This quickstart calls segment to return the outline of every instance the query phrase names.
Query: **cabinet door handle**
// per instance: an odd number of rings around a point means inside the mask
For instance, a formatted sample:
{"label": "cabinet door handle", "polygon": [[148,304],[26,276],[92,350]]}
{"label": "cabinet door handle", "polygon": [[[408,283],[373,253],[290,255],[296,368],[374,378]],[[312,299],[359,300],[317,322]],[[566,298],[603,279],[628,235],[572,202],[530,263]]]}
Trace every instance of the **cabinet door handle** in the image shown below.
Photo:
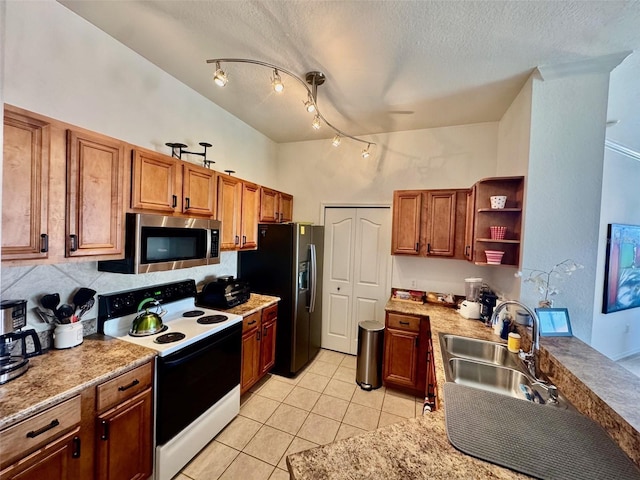
{"label": "cabinet door handle", "polygon": [[468,257],[469,255],[469,250],[470,246],[465,246],[465,256]]}
{"label": "cabinet door handle", "polygon": [[417,335],[415,338],[415,346],[418,347],[419,345],[419,338]]}
{"label": "cabinet door handle", "polygon": [[419,243],[416,243],[415,250],[417,253],[419,250]]}
{"label": "cabinet door handle", "polygon": [[259,329],[257,332],[257,341],[260,341],[261,339],[261,332]]}
{"label": "cabinet door handle", "polygon": [[176,208],[177,206],[177,195],[172,195],[172,208]]}
{"label": "cabinet door handle", "polygon": [[75,436],[73,439],[73,445],[72,458],[79,458],[81,454],[81,440],[79,436]]}
{"label": "cabinet door handle", "polygon": [[186,209],[189,209],[190,207],[190,199],[189,197],[185,197],[185,203]]}
{"label": "cabinet door handle", "polygon": [[102,420],[101,424],[103,429],[102,434],[100,438],[105,441],[108,440],[109,436],[109,424],[106,420]]}
{"label": "cabinet door handle", "polygon": [[34,438],[60,425],[60,423],[58,419],[54,419],[47,425],[39,429],[30,431],[26,435],[27,438]]}
{"label": "cabinet door handle", "polygon": [[78,242],[77,235],[73,234],[71,234],[70,236],[69,234],[70,240],[70,251],[73,252],[77,251],[78,247]]}
{"label": "cabinet door handle", "polygon": [[41,253],[45,253],[48,252],[48,235],[46,234],[41,234],[41,247],[40,251]]}
{"label": "cabinet door handle", "polygon": [[266,338],[267,336],[267,329],[265,326],[263,329],[263,338]]}
{"label": "cabinet door handle", "polygon": [[250,322],[249,321],[247,325],[252,325],[256,323],[256,320],[254,320]]}
{"label": "cabinet door handle", "polygon": [[400,325],[402,325],[409,326],[410,324],[410,322],[406,321],[399,321]]}
{"label": "cabinet door handle", "polygon": [[246,237],[244,234],[242,237],[242,245],[244,246],[246,243]]}
{"label": "cabinet door handle", "polygon": [[135,379],[129,384],[124,386],[120,386],[118,387],[118,391],[126,391],[126,390],[135,386],[139,384],[141,382],[137,379]]}
{"label": "cabinet door handle", "polygon": [[235,237],[235,241],[234,244],[238,244],[239,242],[239,236],[236,235]]}
{"label": "cabinet door handle", "polygon": [[427,246],[427,253],[430,253],[430,243],[428,243]]}

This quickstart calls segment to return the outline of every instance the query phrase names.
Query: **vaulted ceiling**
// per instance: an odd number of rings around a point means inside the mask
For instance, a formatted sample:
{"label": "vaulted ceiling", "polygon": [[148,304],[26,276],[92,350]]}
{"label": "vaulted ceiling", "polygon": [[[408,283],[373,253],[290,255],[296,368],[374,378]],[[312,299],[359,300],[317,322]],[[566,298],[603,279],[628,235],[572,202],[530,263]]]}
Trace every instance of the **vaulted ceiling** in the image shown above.
{"label": "vaulted ceiling", "polygon": [[[216,66],[206,63],[206,59],[239,57],[253,59],[281,66],[303,78],[308,71],[323,71],[327,81],[318,88],[318,105],[325,118],[338,128],[354,135],[361,135],[499,120],[536,66],[582,61],[625,51],[640,50],[640,1],[459,1],[393,0],[347,1],[266,0],[256,1],[200,0],[165,1],[59,0],[60,2],[187,85],[275,141],[290,142],[332,137],[333,133],[329,128],[311,129],[312,116],[302,108],[307,95],[304,87],[283,74],[285,93],[276,95],[270,87],[272,69],[246,64],[222,64],[230,82],[221,89],[211,81]],[[630,56],[612,72],[608,119],[621,121],[607,130],[608,138],[640,153],[640,53]]]}

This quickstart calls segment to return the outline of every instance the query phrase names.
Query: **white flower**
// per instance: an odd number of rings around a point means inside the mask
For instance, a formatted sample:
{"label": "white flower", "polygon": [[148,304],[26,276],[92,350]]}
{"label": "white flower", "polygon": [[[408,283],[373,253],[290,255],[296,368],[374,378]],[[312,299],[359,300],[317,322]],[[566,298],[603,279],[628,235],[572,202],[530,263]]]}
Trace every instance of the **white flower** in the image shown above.
{"label": "white flower", "polygon": [[[569,276],[576,270],[584,268],[583,266],[570,259],[568,259],[555,265],[548,271],[544,271],[536,269],[522,269],[525,270],[529,270],[529,275],[524,280],[525,283],[533,283],[534,286],[539,293],[544,296],[544,301],[547,301],[549,296],[557,295],[560,291],[555,285],[551,285],[550,281],[552,277],[556,279],[561,279],[563,274]],[[522,277],[524,273],[520,271],[515,274],[516,277]]]}

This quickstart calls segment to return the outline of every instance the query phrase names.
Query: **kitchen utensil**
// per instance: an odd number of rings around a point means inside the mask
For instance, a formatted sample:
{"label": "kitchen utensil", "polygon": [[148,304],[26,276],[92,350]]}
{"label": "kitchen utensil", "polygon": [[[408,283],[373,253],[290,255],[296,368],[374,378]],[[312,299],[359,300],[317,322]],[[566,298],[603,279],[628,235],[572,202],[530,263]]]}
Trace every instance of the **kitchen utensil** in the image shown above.
{"label": "kitchen utensil", "polygon": [[80,309],[80,313],[78,314],[78,318],[80,319],[94,306],[95,302],[95,298],[90,298],[86,303],[82,305]]}
{"label": "kitchen utensil", "polygon": [[96,291],[85,287],[80,287],[73,297],[73,303],[75,307],[75,312],[79,309],[91,299],[96,295]]}
{"label": "kitchen utensil", "polygon": [[63,304],[57,309],[56,316],[61,323],[71,323],[71,318],[74,314],[75,310],[71,305],[67,304]]}
{"label": "kitchen utensil", "polygon": [[47,294],[41,297],[40,302],[43,307],[49,309],[55,314],[58,306],[60,302],[60,295],[57,293],[53,294]]}
{"label": "kitchen utensil", "polygon": [[75,322],[74,323],[58,325],[53,332],[54,348],[58,349],[62,349],[74,347],[82,343],[83,341],[83,327],[81,322]]}
{"label": "kitchen utensil", "polygon": [[[133,336],[144,336],[156,334],[162,330],[164,326],[161,318],[166,312],[155,298],[146,298],[138,305],[138,314],[133,321],[129,334]],[[149,311],[149,307],[143,308],[146,304],[150,304],[158,310],[155,312]]]}

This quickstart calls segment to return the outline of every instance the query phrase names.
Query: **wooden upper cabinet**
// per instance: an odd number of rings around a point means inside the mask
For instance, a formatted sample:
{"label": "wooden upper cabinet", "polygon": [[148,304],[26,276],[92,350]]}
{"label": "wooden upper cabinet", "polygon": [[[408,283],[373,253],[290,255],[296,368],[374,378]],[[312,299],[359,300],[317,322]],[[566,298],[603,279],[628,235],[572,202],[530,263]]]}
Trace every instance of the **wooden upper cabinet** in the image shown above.
{"label": "wooden upper cabinet", "polygon": [[181,211],[180,201],[182,197],[182,168],[180,162],[172,158],[162,154],[142,149],[135,149],[133,157],[131,208],[142,209],[154,212],[170,214]]}
{"label": "wooden upper cabinet", "polygon": [[280,209],[280,222],[291,222],[293,218],[293,196],[285,193],[280,192],[280,197],[279,201]]}
{"label": "wooden upper cabinet", "polygon": [[2,260],[44,259],[48,257],[48,211],[50,147],[50,127],[47,122],[34,118],[5,106],[2,188]]}
{"label": "wooden upper cabinet", "polygon": [[84,131],[67,130],[67,193],[66,256],[123,255],[124,225],[124,172],[125,142],[98,134]]}
{"label": "wooden upper cabinet", "polygon": [[241,221],[241,234],[240,249],[256,249],[258,237],[258,221],[260,206],[260,188],[258,185],[246,182],[242,182],[242,198]]}
{"label": "wooden upper cabinet", "polygon": [[426,256],[443,256],[450,257],[454,256],[455,252],[456,214],[456,190],[434,190],[436,191],[426,191]]}
{"label": "wooden upper cabinet", "polygon": [[259,222],[279,222],[279,193],[275,190],[265,187],[260,187],[260,209]]}
{"label": "wooden upper cabinet", "polygon": [[215,216],[215,171],[195,165],[183,163],[183,212],[192,215],[198,215],[210,217]]}
{"label": "wooden upper cabinet", "polygon": [[421,215],[422,205],[422,191],[416,191],[404,190],[404,191],[394,191],[393,210],[392,235],[392,254],[399,254],[418,255],[420,250]]}
{"label": "wooden upper cabinet", "polygon": [[280,223],[292,221],[293,203],[293,196],[276,190],[265,187],[260,187],[260,210],[259,221],[267,223]]}
{"label": "wooden upper cabinet", "polygon": [[234,250],[238,249],[240,245],[241,225],[241,217],[242,183],[239,179],[227,175],[217,174],[217,219],[222,222],[220,246],[221,250]]}

